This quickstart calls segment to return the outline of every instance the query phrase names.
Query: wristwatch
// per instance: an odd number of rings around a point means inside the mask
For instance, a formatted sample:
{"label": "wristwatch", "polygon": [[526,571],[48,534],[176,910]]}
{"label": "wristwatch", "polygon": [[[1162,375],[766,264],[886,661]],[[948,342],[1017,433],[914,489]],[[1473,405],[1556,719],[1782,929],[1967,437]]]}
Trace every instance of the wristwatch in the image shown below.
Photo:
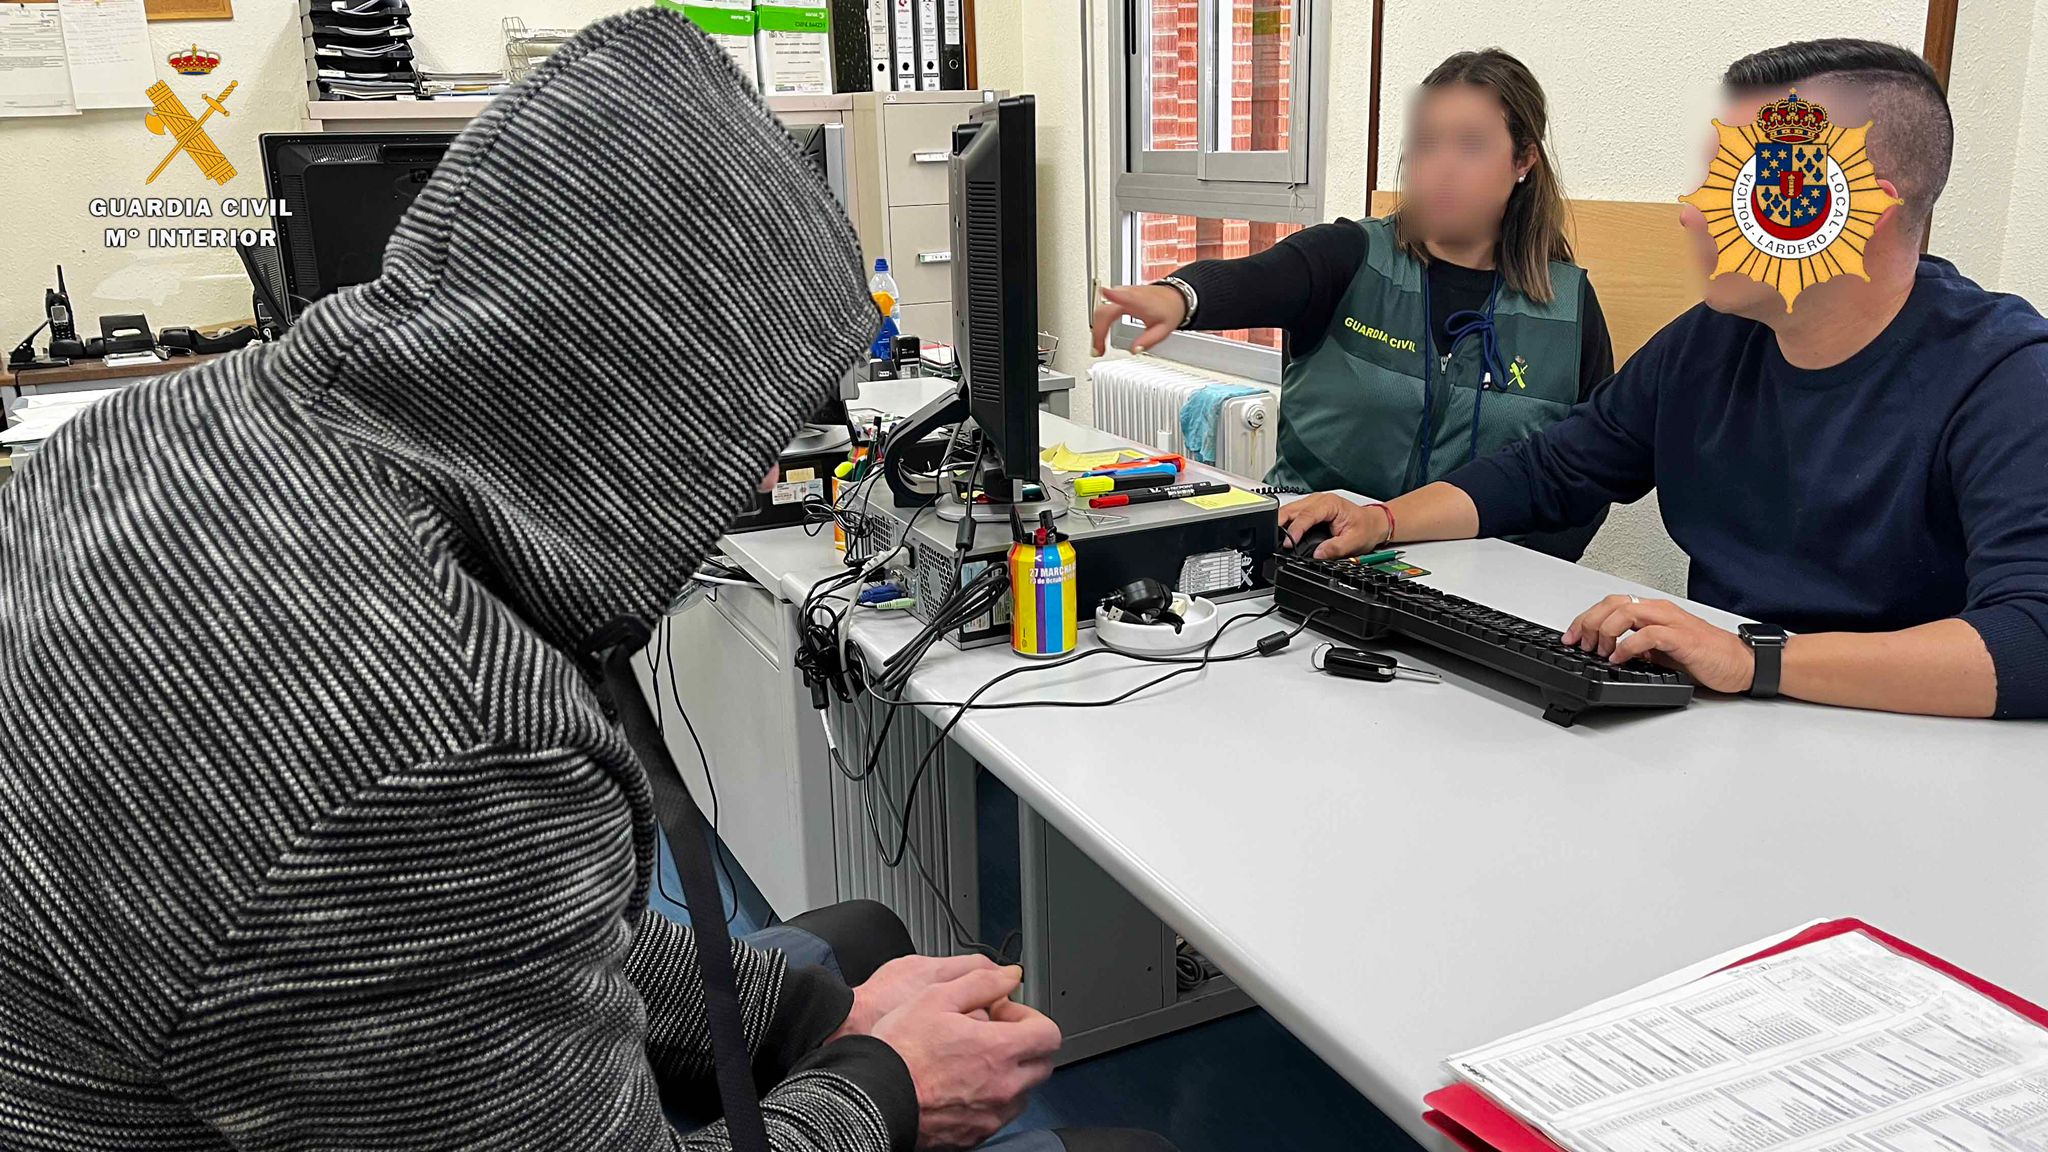
{"label": "wristwatch", "polygon": [[1781,626],[1753,623],[1743,623],[1737,629],[1738,636],[1751,648],[1754,658],[1754,679],[1747,694],[1754,698],[1771,698],[1777,696],[1782,672],[1783,653],[1787,642],[1787,631]]}
{"label": "wristwatch", "polygon": [[1187,329],[1193,322],[1199,303],[1199,297],[1193,286],[1176,277],[1169,276],[1153,283],[1174,288],[1182,295],[1185,307],[1183,318],[1178,328]]}

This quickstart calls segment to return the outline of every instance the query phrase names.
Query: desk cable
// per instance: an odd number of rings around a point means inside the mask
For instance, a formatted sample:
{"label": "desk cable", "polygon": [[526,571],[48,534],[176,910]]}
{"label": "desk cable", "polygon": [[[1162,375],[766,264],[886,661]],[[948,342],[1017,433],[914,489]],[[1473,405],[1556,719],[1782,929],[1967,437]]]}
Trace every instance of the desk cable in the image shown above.
{"label": "desk cable", "polygon": [[[991,947],[969,931],[953,908],[950,897],[931,874],[915,844],[909,846],[908,855],[920,880],[944,913],[955,946],[1003,965],[1020,963],[1021,958],[1015,950],[1021,943],[1021,932],[1013,929],[997,946]],[[828,754],[836,769],[851,780],[879,780],[873,761],[869,762],[863,775],[857,777],[848,772],[827,718],[821,714]],[[868,817],[871,835],[880,854],[883,850],[882,838],[875,820],[871,786],[862,790],[863,807]],[[859,710],[849,705],[845,715],[864,730],[865,722],[859,718]],[[884,740],[895,713],[891,709],[877,738]]]}
{"label": "desk cable", "polygon": [[[824,709],[830,692],[846,703],[852,699],[846,680],[847,632],[860,588],[912,546],[915,526],[937,503],[920,506],[908,519],[895,545],[886,552],[867,559],[864,555],[869,540],[879,525],[871,509],[876,482],[883,476],[882,462],[878,457],[869,474],[843,496],[839,508],[847,512],[857,503],[858,511],[840,524],[847,534],[846,571],[815,583],[799,607],[797,669],[802,672],[815,708]],[[971,460],[958,459],[961,425],[956,425],[949,435],[945,450],[929,477],[937,479],[978,467],[984,452],[978,433],[974,438],[974,454]],[[960,588],[932,610],[933,619],[954,615],[967,591]],[[963,561],[974,528],[971,513],[964,519],[959,557]],[[830,606],[848,586],[857,590],[842,610]],[[971,593],[977,600],[993,595],[985,586]],[[813,535],[822,530],[823,519],[815,527],[805,526]]]}
{"label": "desk cable", "polygon": [[[907,701],[900,694],[931,646],[955,628],[989,611],[1008,590],[1007,566],[993,563],[925,614],[927,623],[870,677],[846,637],[859,592],[846,596],[880,572],[909,546],[915,524],[933,505],[921,506],[911,517],[894,549],[863,562],[855,556],[856,531],[865,536],[873,523],[865,514],[872,487],[864,487],[827,517],[807,510],[807,532],[814,534],[836,518],[848,536],[847,570],[814,583],[798,610],[799,643],[796,661],[821,715],[829,757],[838,772],[861,790],[863,811],[878,854],[887,868],[899,868],[908,857],[919,879],[944,911],[955,945],[1005,963],[1012,962],[1010,938],[994,949],[977,939],[960,920],[947,893],[934,878],[910,836],[912,813],[921,784],[944,741],[969,711],[1032,707],[1105,707],[1118,704],[1177,677],[1201,672],[1211,664],[1279,653],[1307,627],[1314,615],[1291,630],[1271,633],[1247,649],[1219,656],[1213,652],[1231,626],[1269,617],[1277,608],[1228,620],[1195,656],[1143,656],[1098,647],[1047,663],[1034,663],[1005,671],[980,686],[963,701]],[[1019,701],[983,704],[979,698],[995,686],[1018,675],[1055,669],[1108,653],[1139,663],[1175,666],[1172,670],[1107,699]],[[877,768],[898,709],[921,704],[955,711],[937,730],[920,757],[900,805]],[[842,754],[826,715],[829,693],[838,695],[868,752],[856,771]],[[871,739],[853,698],[856,690],[889,708]],[[971,547],[972,509],[961,525],[955,560],[962,561]],[[934,476],[956,472],[956,428]],[[896,816],[897,832],[893,849],[883,831],[876,791],[881,805]],[[971,466],[977,468],[986,449],[977,445]],[[856,501],[862,508],[853,518],[841,516]]]}
{"label": "desk cable", "polygon": [[[829,722],[825,724],[829,757],[846,780],[863,786],[863,806],[875,847],[885,866],[896,869],[908,856],[922,881],[948,915],[957,944],[1007,963],[1007,947],[993,951],[970,935],[952,910],[950,900],[929,872],[910,836],[912,812],[921,782],[947,737],[969,711],[1027,708],[1104,707],[1118,704],[1175,678],[1204,671],[1211,665],[1278,653],[1311,624],[1319,609],[1290,630],[1271,633],[1248,648],[1219,656],[1213,652],[1227,630],[1237,624],[1264,619],[1278,609],[1274,605],[1257,614],[1236,617],[1225,623],[1196,656],[1148,656],[1101,648],[1090,649],[1052,662],[1027,664],[1002,672],[977,688],[963,701],[913,701],[881,695],[875,683],[862,678],[862,692],[888,709],[858,772],[849,767],[832,738]],[[1172,670],[1108,698],[1084,700],[1041,700],[980,703],[979,697],[1000,683],[1017,676],[1059,668],[1102,655],[1112,655],[1143,664],[1178,665]],[[877,768],[898,709],[919,706],[954,709],[953,715],[940,725],[919,760],[900,806]],[[874,801],[874,790],[880,789],[883,804],[897,817],[898,835],[893,850],[882,832]]]}
{"label": "desk cable", "polygon": [[[647,659],[657,731],[665,733],[664,685],[668,699],[684,722],[703,768],[710,802],[710,827],[713,856],[723,877],[726,889],[732,893],[732,908],[724,912],[727,926],[734,924],[739,908],[739,892],[733,880],[722,841],[719,837],[720,805],[714,777],[706,752],[682,703],[677,685],[671,631],[673,617],[662,617],[657,626],[654,644],[649,646]],[[688,902],[668,890],[657,861],[654,880],[663,897],[688,910]],[[656,661],[653,649],[656,644],[662,649],[666,668],[666,679],[662,674],[662,664]]]}
{"label": "desk cable", "polygon": [[[1024,664],[1001,673],[976,688],[964,701],[912,701],[881,695],[871,683],[866,690],[872,698],[894,710],[906,706],[952,708],[954,714],[938,728],[915,769],[903,803],[897,811],[899,830],[896,849],[890,850],[879,844],[887,867],[899,864],[909,839],[910,813],[921,781],[946,738],[969,711],[1033,708],[1092,708],[1113,706],[1178,677],[1203,672],[1211,665],[1276,654],[1309,626],[1314,614],[1289,630],[1271,633],[1248,648],[1220,656],[1212,652],[1232,625],[1264,619],[1278,609],[1276,604],[1257,614],[1236,617],[1225,623],[1196,656],[1151,656],[1122,652],[1105,647],[1089,649],[1051,662]],[[1062,699],[979,703],[980,696],[998,685],[1017,676],[1058,669],[1104,654],[1143,664],[1175,665],[1179,667],[1108,698],[1082,700]],[[877,741],[861,776],[871,777],[882,748]],[[876,777],[891,808],[898,808],[885,783]]]}

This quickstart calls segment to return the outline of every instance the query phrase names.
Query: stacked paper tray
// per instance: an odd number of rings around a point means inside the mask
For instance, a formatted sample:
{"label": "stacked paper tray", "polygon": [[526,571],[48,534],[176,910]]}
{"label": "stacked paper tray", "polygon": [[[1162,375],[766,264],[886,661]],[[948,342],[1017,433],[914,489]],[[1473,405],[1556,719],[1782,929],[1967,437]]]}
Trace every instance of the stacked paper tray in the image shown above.
{"label": "stacked paper tray", "polygon": [[418,99],[419,79],[414,63],[413,32],[408,21],[412,12],[406,0],[299,0],[309,92],[317,100],[362,99]]}

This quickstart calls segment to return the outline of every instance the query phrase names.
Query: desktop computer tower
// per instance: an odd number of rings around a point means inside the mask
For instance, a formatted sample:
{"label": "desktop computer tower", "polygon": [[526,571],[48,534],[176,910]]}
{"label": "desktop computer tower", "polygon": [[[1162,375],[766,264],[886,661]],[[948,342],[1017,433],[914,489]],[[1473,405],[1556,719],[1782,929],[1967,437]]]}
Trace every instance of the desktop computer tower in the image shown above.
{"label": "desktop computer tower", "polygon": [[[1277,501],[1262,497],[1254,502],[1208,509],[1183,500],[1126,506],[1104,515],[1072,507],[1057,524],[1075,548],[1077,609],[1082,627],[1092,626],[1095,605],[1123,585],[1143,577],[1157,579],[1176,590],[1218,601],[1254,596],[1271,588],[1264,574],[1277,537]],[[906,529],[911,536],[890,576],[918,601],[913,613],[928,623],[931,610],[990,565],[1003,565],[1012,542],[1008,523],[978,523],[975,542],[962,557],[955,546],[956,523],[926,510],[896,507],[879,493],[864,512],[882,535],[877,551],[885,552],[902,542]],[[987,613],[946,635],[956,647],[969,648],[1009,641],[1009,613],[1006,598]]]}

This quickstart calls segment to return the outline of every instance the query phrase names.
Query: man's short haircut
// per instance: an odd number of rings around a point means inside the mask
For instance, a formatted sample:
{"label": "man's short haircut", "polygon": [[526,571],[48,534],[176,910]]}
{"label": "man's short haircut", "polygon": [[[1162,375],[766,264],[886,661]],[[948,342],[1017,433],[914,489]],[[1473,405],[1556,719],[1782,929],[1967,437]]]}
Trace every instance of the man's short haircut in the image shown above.
{"label": "man's short haircut", "polygon": [[1929,64],[1920,56],[1900,46],[1860,39],[1834,38],[1791,43],[1748,55],[1731,64],[1723,76],[1724,86],[1736,90],[1791,88],[1806,82],[1819,82],[1857,92],[1864,103],[1836,121],[1851,126],[1866,118],[1874,122],[1867,143],[1877,175],[1894,183],[1913,221],[1924,226],[1948,179],[1954,140],[1953,120],[1942,85]]}

